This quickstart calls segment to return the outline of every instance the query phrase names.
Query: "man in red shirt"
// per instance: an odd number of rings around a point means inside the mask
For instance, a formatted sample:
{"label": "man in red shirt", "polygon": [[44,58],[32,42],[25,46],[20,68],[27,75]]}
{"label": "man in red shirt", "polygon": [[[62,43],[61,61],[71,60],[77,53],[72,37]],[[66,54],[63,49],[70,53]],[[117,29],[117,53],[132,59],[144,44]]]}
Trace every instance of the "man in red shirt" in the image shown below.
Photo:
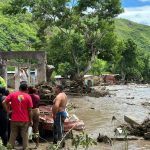
{"label": "man in red shirt", "polygon": [[10,113],[10,111],[8,105],[10,102],[11,104],[11,109],[12,107],[11,116],[11,132],[9,142],[11,148],[14,148],[15,141],[19,131],[21,132],[21,134],[23,141],[23,150],[24,150],[27,148],[28,144],[28,129],[30,122],[32,125],[32,106],[33,108],[32,100],[29,94],[27,94],[27,90],[28,90],[27,84],[21,84],[19,88],[19,91],[9,94],[3,102],[3,105],[7,112]]}

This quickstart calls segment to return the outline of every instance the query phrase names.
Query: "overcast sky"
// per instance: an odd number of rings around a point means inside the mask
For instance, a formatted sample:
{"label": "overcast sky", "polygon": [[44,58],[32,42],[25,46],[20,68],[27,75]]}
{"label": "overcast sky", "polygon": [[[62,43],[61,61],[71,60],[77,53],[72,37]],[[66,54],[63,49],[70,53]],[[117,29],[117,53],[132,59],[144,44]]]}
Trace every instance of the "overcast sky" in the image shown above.
{"label": "overcast sky", "polygon": [[150,0],[122,0],[122,5],[124,9],[124,13],[120,14],[119,16],[120,18],[124,18],[138,23],[145,24],[150,26]]}

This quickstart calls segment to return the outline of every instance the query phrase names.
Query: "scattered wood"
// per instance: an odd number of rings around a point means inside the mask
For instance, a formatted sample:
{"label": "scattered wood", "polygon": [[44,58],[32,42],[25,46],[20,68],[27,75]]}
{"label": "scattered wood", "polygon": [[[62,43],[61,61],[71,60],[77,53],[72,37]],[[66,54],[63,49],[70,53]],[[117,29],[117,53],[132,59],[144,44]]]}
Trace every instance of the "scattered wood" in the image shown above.
{"label": "scattered wood", "polygon": [[112,145],[112,141],[111,138],[107,137],[109,136],[103,135],[99,133],[98,137],[97,138],[97,142],[102,142],[106,143],[110,145]]}
{"label": "scattered wood", "polygon": [[70,87],[69,89],[65,89],[65,92],[70,95],[77,96],[87,96],[99,98],[99,97],[103,97],[107,95],[110,95],[109,90],[104,87],[100,88],[102,89],[97,89],[85,86],[81,87],[83,88],[79,87]]}
{"label": "scattered wood", "polygon": [[41,99],[40,104],[45,104],[49,105],[53,104],[53,100],[55,99],[55,94],[52,86],[51,86],[46,83],[42,83],[44,84],[40,84],[36,86],[36,88]]}
{"label": "scattered wood", "polygon": [[145,119],[142,123],[138,122],[135,118],[135,121],[134,119],[130,117],[124,116],[124,120],[128,123],[127,124],[123,124],[118,127],[118,128],[122,128],[122,130],[126,132],[128,135],[132,135],[142,137],[145,139],[150,140],[150,118]]}

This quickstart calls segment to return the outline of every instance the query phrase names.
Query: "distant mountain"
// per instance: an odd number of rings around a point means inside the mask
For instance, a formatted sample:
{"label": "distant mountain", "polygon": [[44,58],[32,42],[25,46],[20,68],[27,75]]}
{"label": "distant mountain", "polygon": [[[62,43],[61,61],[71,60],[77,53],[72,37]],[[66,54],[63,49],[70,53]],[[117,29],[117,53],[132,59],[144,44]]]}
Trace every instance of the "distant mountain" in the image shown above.
{"label": "distant mountain", "polygon": [[[130,38],[134,40],[134,41],[140,49],[150,52],[150,26],[140,24],[124,19],[116,19],[115,24],[116,28],[115,30],[120,39],[126,39]],[[147,19],[149,19],[148,17]]]}

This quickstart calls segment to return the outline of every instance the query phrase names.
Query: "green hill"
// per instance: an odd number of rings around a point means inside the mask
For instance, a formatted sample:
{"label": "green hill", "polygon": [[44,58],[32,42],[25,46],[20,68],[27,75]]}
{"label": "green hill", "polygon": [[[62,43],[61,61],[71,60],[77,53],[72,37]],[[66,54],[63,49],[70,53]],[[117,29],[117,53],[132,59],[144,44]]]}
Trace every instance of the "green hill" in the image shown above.
{"label": "green hill", "polygon": [[19,14],[15,16],[11,16],[4,14],[3,13],[3,7],[4,9],[7,5],[7,1],[6,4],[4,1],[0,0],[0,51],[7,51],[12,50],[17,51],[22,50],[36,50],[31,45],[38,41],[38,39],[36,35],[37,29],[36,31],[37,27],[32,21],[31,23],[31,17],[32,17],[30,13],[24,14]]}
{"label": "green hill", "polygon": [[116,19],[115,24],[116,28],[115,30],[120,39],[126,39],[130,38],[134,40],[134,41],[140,49],[150,52],[150,26],[140,24],[124,19]]}

